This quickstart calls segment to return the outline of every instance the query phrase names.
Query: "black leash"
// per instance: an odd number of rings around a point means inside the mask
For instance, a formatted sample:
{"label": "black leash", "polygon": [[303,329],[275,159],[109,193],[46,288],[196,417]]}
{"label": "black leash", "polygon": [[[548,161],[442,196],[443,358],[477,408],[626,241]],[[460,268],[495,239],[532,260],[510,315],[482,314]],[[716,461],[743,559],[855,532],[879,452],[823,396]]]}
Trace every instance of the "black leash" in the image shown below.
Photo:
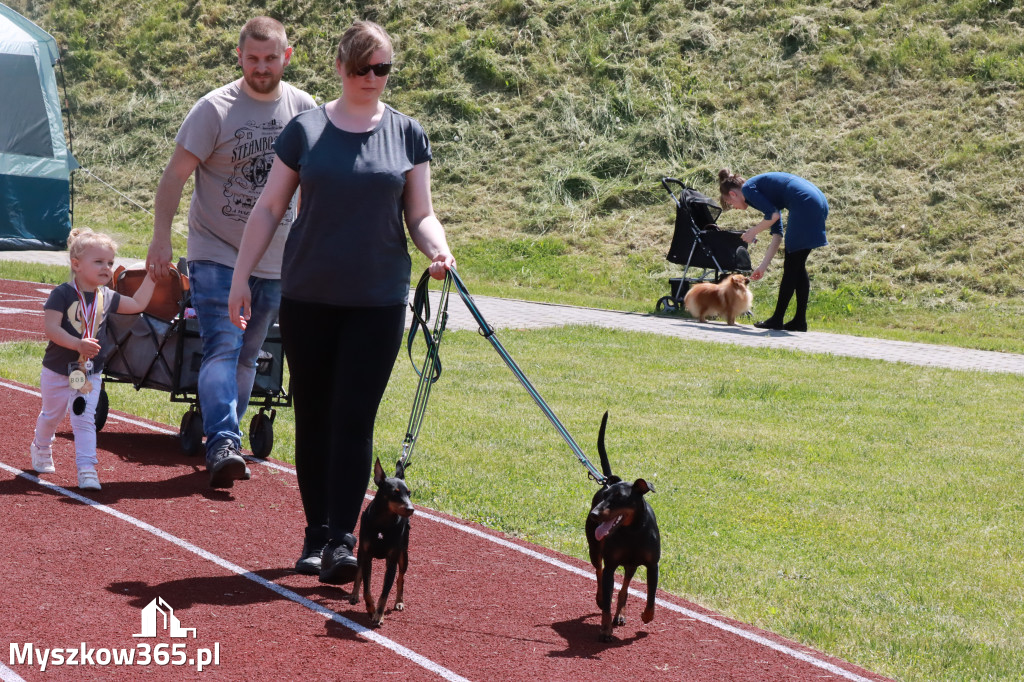
{"label": "black leash", "polygon": [[[411,452],[421,422],[430,385],[440,377],[440,362],[437,349],[447,321],[447,303],[451,283],[455,284],[457,290],[479,327],[479,333],[486,338],[569,446],[582,465],[586,467],[590,478],[603,485],[607,478],[593,465],[557,417],[499,341],[494,331],[481,314],[462,280],[454,269],[449,269],[445,278],[433,336],[427,332],[427,320],[429,316],[429,303],[427,292],[429,274],[425,272],[418,285],[412,306],[414,319],[410,332],[409,350],[411,360],[411,346],[416,327],[421,327],[427,340],[428,352],[422,370],[418,370],[420,381],[409,427],[403,449],[403,466],[408,457],[406,452]],[[425,393],[420,405],[421,393]],[[414,419],[418,419],[414,427]]]}

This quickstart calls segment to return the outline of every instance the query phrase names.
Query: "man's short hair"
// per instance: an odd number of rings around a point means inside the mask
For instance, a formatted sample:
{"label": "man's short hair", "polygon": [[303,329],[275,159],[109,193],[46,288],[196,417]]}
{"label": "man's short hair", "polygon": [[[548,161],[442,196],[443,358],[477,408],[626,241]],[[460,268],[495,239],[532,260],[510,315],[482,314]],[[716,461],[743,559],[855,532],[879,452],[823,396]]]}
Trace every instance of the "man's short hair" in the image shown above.
{"label": "man's short hair", "polygon": [[288,46],[288,42],[286,32],[284,26],[277,20],[267,16],[260,16],[249,20],[243,27],[240,33],[238,46],[240,50],[244,47],[246,39],[251,38],[261,41],[273,40],[277,40],[283,48]]}

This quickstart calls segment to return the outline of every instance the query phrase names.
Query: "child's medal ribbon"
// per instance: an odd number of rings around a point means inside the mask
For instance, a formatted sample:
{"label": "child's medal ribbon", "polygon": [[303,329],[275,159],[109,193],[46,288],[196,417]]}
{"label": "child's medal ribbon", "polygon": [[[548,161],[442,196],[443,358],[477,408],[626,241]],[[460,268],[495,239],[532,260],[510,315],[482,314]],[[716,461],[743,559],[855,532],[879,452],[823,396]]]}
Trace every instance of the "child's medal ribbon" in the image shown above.
{"label": "child's medal ribbon", "polygon": [[[94,338],[98,319],[102,308],[102,295],[101,288],[97,288],[91,305],[87,305],[83,294],[78,286],[77,281],[72,282],[79,302],[78,315],[82,325],[82,338]],[[74,390],[78,390],[85,395],[92,391],[92,384],[89,380],[87,374],[93,367],[93,362],[80,354],[79,359],[80,367],[84,367],[85,371],[79,368],[69,372],[69,386]]]}

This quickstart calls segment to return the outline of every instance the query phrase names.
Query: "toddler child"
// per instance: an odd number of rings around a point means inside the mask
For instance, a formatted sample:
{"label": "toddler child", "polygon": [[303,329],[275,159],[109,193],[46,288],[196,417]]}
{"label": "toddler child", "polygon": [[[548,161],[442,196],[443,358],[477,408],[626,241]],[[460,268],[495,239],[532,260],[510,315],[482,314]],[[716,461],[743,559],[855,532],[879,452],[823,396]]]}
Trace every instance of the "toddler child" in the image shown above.
{"label": "toddler child", "polygon": [[68,240],[72,278],[55,288],[44,305],[45,332],[49,341],[43,357],[40,383],[42,404],[30,450],[33,469],[40,473],[53,473],[52,445],[57,427],[71,407],[71,424],[75,445],[78,488],[90,490],[100,490],[97,471],[95,412],[102,385],[101,374],[109,348],[101,346],[109,313],[134,314],[143,311],[150,301],[156,283],[151,271],[133,297],[123,296],[111,290],[116,245],[110,237],[87,228],[72,230]]}

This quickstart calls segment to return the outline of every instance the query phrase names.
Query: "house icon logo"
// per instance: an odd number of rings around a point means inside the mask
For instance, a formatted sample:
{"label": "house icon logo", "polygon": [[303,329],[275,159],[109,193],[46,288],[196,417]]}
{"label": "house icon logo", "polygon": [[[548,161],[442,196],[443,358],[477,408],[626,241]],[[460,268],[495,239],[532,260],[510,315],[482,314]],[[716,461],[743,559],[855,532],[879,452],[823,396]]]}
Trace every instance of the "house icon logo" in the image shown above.
{"label": "house icon logo", "polygon": [[173,614],[173,608],[158,596],[142,609],[141,620],[141,633],[133,634],[133,637],[142,638],[154,638],[158,636],[158,613],[162,615],[162,629],[166,631],[171,638],[187,638],[190,631],[194,640],[196,636],[196,628],[182,628],[178,618]]}

